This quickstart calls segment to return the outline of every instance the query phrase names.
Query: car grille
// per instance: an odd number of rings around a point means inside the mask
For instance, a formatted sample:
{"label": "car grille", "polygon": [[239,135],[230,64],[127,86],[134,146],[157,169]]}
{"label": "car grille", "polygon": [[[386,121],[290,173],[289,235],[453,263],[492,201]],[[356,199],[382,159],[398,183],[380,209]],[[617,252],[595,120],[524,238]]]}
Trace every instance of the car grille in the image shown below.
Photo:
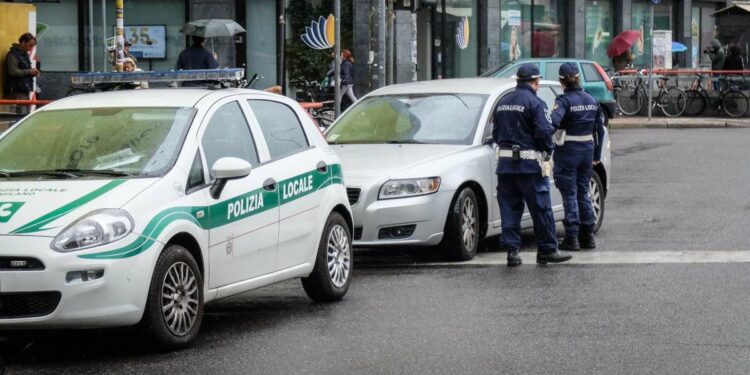
{"label": "car grille", "polygon": [[41,270],[45,270],[44,264],[39,260],[35,258],[27,257],[0,257],[0,271],[22,271]]}
{"label": "car grille", "polygon": [[347,192],[348,198],[350,205],[355,205],[359,200],[361,193],[362,189],[360,188],[347,187]]}
{"label": "car grille", "polygon": [[61,298],[61,292],[51,291],[53,292],[4,293],[0,293],[0,319],[25,318],[42,316],[51,314],[57,307]]}

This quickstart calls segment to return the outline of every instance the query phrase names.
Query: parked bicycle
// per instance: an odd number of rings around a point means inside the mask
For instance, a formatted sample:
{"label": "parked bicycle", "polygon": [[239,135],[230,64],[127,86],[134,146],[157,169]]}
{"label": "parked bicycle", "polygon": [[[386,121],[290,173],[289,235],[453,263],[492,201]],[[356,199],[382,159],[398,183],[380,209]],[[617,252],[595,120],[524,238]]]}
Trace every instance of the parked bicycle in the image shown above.
{"label": "parked bicycle", "polygon": [[696,79],[691,88],[685,92],[687,99],[687,107],[685,111],[685,115],[694,116],[701,115],[708,105],[717,112],[721,110],[731,117],[740,117],[745,115],[750,108],[750,99],[739,89],[737,84],[728,79],[721,79],[721,85],[722,89],[717,97],[712,97],[703,87],[702,83],[703,79],[703,75],[696,75]]}
{"label": "parked bicycle", "polygon": [[[621,79],[622,86],[618,91],[616,100],[619,110],[625,115],[634,115],[640,112],[645,104],[648,100],[648,86],[644,79],[644,74],[637,72],[634,79],[627,80]],[[685,110],[687,103],[687,98],[685,92],[681,89],[677,87],[667,87],[668,77],[661,76],[655,77],[659,90],[652,102],[652,109],[659,107],[664,114],[669,117],[676,117],[681,115]]]}
{"label": "parked bicycle", "polygon": [[313,106],[307,109],[312,119],[317,122],[318,126],[324,129],[328,128],[335,121],[335,111],[334,107],[335,103],[333,100],[326,100],[320,101],[320,97],[328,96],[320,83],[314,81],[298,80],[289,82],[294,86],[299,88],[303,91],[301,95],[298,94],[298,101],[303,102],[316,103],[320,104],[319,108],[314,108],[319,106]]}

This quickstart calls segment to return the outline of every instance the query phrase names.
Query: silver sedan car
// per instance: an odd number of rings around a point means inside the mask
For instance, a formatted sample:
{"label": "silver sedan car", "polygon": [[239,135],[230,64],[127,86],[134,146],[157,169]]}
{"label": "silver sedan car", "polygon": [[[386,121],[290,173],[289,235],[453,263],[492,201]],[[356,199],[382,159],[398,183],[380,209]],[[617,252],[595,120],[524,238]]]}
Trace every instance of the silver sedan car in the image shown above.
{"label": "silver sedan car", "polygon": [[[341,158],[345,181],[354,217],[354,245],[362,247],[391,246],[395,245],[438,246],[449,260],[468,260],[474,257],[480,238],[501,234],[501,230],[497,191],[495,146],[491,138],[493,109],[500,98],[515,88],[516,80],[489,78],[469,78],[418,82],[391,86],[370,93],[355,104],[326,131],[326,138]],[[595,167],[590,184],[590,193],[597,218],[595,231],[601,227],[604,211],[604,202],[609,185],[611,157],[608,132],[605,131],[601,163]],[[552,109],[556,96],[563,92],[558,82],[543,81],[537,95]],[[553,208],[556,220],[562,220],[564,214],[561,197],[557,189],[551,189]],[[524,228],[533,226],[527,211],[521,224]]]}

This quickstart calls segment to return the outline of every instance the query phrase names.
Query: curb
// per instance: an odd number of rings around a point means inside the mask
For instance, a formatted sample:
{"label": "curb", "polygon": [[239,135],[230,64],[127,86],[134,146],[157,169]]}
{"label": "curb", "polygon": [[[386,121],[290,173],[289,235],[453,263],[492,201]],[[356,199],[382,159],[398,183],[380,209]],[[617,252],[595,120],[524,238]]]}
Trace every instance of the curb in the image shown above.
{"label": "curb", "polygon": [[629,119],[625,121],[612,120],[609,124],[610,129],[640,129],[663,128],[676,129],[680,128],[685,129],[710,128],[750,128],[750,119],[707,119],[703,120],[694,118],[689,120],[681,119],[653,119],[650,121],[645,118],[641,119]]}

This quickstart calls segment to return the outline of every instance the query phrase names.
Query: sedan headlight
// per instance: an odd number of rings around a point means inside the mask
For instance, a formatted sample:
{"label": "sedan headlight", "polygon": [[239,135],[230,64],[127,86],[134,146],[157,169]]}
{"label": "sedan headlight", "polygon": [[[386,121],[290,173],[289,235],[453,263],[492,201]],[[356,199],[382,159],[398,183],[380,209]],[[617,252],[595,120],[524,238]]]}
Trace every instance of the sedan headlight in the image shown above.
{"label": "sedan headlight", "polygon": [[82,217],[62,231],[52,242],[51,248],[59,252],[68,252],[86,249],[114,242],[123,238],[132,232],[134,225],[132,217],[126,211],[118,209],[104,209],[93,211]]}
{"label": "sedan headlight", "polygon": [[381,188],[379,194],[379,199],[389,199],[410,197],[431,194],[437,192],[440,186],[441,181],[439,177],[429,177],[431,178],[410,179],[388,180]]}

